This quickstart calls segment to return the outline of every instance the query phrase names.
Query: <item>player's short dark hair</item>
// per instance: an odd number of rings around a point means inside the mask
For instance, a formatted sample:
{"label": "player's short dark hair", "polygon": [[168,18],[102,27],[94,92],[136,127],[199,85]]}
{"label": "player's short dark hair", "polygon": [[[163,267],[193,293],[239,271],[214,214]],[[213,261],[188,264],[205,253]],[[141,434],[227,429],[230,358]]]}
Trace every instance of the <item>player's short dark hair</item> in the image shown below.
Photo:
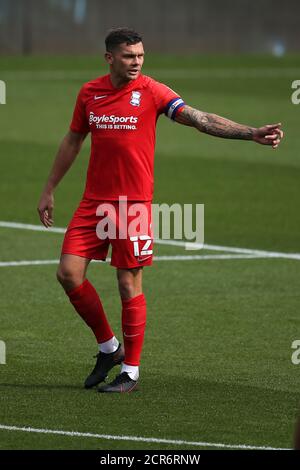
{"label": "player's short dark hair", "polygon": [[106,50],[109,52],[111,52],[117,47],[121,44],[125,43],[128,45],[133,45],[143,41],[141,35],[132,29],[123,27],[121,28],[115,28],[110,30],[105,40]]}

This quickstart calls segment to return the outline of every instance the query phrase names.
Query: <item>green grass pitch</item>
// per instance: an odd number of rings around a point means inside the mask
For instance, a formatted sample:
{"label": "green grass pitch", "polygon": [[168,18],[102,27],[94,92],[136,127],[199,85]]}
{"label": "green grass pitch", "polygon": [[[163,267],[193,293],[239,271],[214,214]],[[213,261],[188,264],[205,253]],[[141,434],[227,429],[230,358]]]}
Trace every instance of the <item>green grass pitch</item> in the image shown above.
{"label": "green grass pitch", "polygon": [[[75,313],[55,278],[56,265],[0,266],[0,340],[5,341],[7,349],[6,365],[0,364],[0,449],[209,449],[214,443],[287,448],[292,446],[295,420],[299,410],[300,367],[291,363],[292,341],[299,338],[300,264],[298,259],[260,258],[254,259],[218,259],[179,261],[158,261],[144,272],[144,288],[148,303],[148,319],[139,391],[128,395],[108,396],[84,390],[82,385],[94,362],[93,356],[97,351],[93,336]],[[254,126],[281,121],[287,135],[277,151],[251,143],[213,138],[160,118],[158,126],[155,172],[155,202],[205,203],[205,243],[288,253],[300,253],[300,164],[298,146],[300,107],[291,103],[291,83],[300,76],[299,57],[272,58],[268,57],[179,57],[149,56],[144,71],[178,91],[188,104]],[[59,142],[67,130],[77,92],[82,83],[107,71],[99,58],[53,58],[1,58],[0,78],[7,83],[7,104],[0,107],[1,182],[0,189],[1,211],[0,220],[38,224],[37,202]],[[1,252],[0,261],[54,260],[59,257],[62,235],[0,227]],[[56,192],[55,223],[59,228],[66,226],[82,194],[89,152],[88,141],[74,165]],[[99,291],[113,327],[120,337],[120,305],[114,271],[108,264],[92,263],[88,276]],[[108,435],[163,439],[185,442],[178,444],[33,433],[1,429],[1,425]],[[156,255],[217,254],[208,251],[186,252],[182,247],[157,245]],[[192,446],[189,442],[206,442],[203,447]]]}

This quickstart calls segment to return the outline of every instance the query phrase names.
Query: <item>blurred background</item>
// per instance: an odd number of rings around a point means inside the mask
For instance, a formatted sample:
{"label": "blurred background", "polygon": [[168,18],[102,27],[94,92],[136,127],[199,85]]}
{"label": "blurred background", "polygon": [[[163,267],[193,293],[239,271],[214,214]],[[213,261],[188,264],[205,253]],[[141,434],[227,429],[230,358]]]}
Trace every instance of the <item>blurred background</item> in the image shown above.
{"label": "blurred background", "polygon": [[109,2],[102,0],[0,0],[0,53],[10,54],[79,53],[95,53],[102,49],[102,38],[110,27],[127,26],[135,28],[143,33],[146,46],[154,52],[184,52],[251,53],[255,52],[281,55],[285,52],[297,52],[300,48],[299,26],[300,4],[299,0],[264,0],[260,1],[246,0],[152,0],[147,1],[135,0],[114,0]]}

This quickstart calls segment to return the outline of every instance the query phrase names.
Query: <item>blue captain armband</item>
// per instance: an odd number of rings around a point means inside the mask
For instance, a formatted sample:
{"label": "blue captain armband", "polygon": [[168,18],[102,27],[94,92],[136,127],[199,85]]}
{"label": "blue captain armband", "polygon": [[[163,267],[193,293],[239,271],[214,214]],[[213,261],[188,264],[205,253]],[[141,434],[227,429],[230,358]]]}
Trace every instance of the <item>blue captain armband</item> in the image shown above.
{"label": "blue captain armband", "polygon": [[184,101],[179,97],[177,97],[173,99],[167,104],[165,112],[165,115],[174,121],[177,111],[185,105]]}

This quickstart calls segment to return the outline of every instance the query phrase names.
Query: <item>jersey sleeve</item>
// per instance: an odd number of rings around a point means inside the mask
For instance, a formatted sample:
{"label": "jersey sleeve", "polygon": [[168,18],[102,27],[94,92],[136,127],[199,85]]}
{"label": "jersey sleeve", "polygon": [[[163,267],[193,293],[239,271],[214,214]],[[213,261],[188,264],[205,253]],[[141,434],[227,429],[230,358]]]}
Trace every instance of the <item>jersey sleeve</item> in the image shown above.
{"label": "jersey sleeve", "polygon": [[86,116],[85,107],[85,102],[84,98],[85,92],[84,85],[79,92],[77,98],[74,110],[72,120],[70,126],[70,130],[74,132],[83,133],[88,133],[90,129],[89,128],[89,124]]}
{"label": "jersey sleeve", "polygon": [[173,90],[164,84],[163,84],[154,80],[152,82],[152,90],[154,101],[156,105],[158,113],[159,114],[165,113],[166,116],[174,120],[177,113],[182,110],[185,104],[181,97]]}

